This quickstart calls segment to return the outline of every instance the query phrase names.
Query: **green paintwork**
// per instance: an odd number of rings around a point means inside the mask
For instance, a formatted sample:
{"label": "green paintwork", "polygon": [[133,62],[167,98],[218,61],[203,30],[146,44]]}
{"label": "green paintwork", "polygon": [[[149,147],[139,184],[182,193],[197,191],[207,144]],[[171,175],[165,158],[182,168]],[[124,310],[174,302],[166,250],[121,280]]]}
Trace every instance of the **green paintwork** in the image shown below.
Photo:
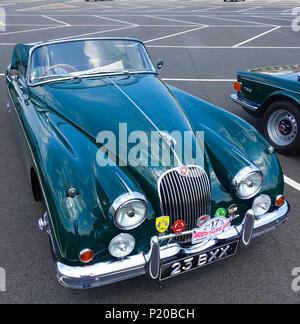
{"label": "green paintwork", "polygon": [[[285,99],[291,100],[299,106],[300,104],[300,80],[298,76],[300,71],[300,65],[288,65],[284,66],[279,66],[254,69],[247,72],[238,72],[238,81],[242,83],[242,92],[239,93],[240,98],[253,105],[259,107],[255,111],[245,109],[255,117],[262,117],[268,105],[276,100]],[[246,89],[252,89],[251,93]]]}
{"label": "green paintwork", "polygon": [[[26,160],[28,170],[33,167],[39,175],[50,218],[50,225],[58,260],[68,265],[82,265],[78,259],[79,252],[85,248],[90,248],[97,253],[93,263],[113,259],[108,252],[108,245],[112,238],[121,232],[114,225],[108,214],[108,210],[115,199],[127,191],[117,174],[124,180],[131,190],[143,193],[149,201],[149,211],[146,221],[138,228],[127,232],[135,237],[137,244],[133,253],[140,251],[148,252],[151,235],[156,235],[155,218],[161,216],[157,185],[158,177],[166,168],[134,167],[119,167],[115,166],[99,167],[95,160],[99,147],[95,139],[99,131],[108,130],[118,133],[119,122],[128,122],[128,133],[133,130],[142,130],[148,133],[154,128],[151,124],[115,86],[104,77],[52,83],[35,87],[28,87],[23,83],[22,100],[18,99],[12,83],[7,80],[8,90],[21,124],[17,126],[20,134],[23,127],[26,141],[28,142]],[[170,132],[174,130],[185,131],[205,131],[205,168],[210,178],[212,190],[212,215],[220,208],[227,208],[236,203],[242,216],[251,208],[253,199],[242,201],[232,194],[230,185],[236,173],[251,162],[263,171],[265,180],[261,193],[269,194],[274,202],[276,196],[283,193],[284,187],[282,171],[275,154],[267,154],[268,143],[255,129],[240,118],[171,86],[164,84],[156,74],[142,74],[137,75],[113,77],[114,82],[146,113],[161,130]],[[78,189],[79,194],[73,199],[67,197],[67,191],[70,185]],[[237,223],[243,221],[241,217],[233,221]]]}

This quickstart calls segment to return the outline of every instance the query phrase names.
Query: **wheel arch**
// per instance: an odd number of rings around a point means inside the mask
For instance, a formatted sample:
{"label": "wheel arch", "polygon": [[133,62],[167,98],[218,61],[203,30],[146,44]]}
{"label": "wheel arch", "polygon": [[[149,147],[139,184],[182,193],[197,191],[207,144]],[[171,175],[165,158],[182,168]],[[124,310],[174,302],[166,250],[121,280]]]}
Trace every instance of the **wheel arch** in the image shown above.
{"label": "wheel arch", "polygon": [[283,92],[277,92],[268,97],[263,103],[260,108],[258,113],[259,115],[259,117],[263,117],[269,106],[274,103],[280,101],[287,101],[293,104],[294,104],[300,108],[300,99],[299,95],[294,95],[289,93]]}

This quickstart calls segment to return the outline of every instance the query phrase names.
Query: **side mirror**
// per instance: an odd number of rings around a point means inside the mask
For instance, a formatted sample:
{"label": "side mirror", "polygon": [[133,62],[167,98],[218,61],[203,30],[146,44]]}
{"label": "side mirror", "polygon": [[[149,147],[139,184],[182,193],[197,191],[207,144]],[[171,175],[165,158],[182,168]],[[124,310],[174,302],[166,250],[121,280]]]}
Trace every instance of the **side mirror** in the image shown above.
{"label": "side mirror", "polygon": [[20,74],[19,76],[19,71],[15,70],[16,69],[12,69],[8,71],[8,77],[12,82],[14,81],[18,81]]}
{"label": "side mirror", "polygon": [[157,63],[157,69],[160,71],[164,66],[164,61],[161,59],[159,59]]}

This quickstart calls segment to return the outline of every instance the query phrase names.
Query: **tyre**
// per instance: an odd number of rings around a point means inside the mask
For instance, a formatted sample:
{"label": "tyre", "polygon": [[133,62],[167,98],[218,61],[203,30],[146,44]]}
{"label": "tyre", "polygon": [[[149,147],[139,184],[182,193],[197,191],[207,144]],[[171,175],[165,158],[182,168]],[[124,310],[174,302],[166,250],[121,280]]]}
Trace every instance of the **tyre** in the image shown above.
{"label": "tyre", "polygon": [[300,107],[288,101],[279,101],[270,105],[267,109],[264,116],[264,129],[265,135],[270,144],[274,146],[277,152],[284,154],[289,154],[294,153],[295,149],[300,148]]}

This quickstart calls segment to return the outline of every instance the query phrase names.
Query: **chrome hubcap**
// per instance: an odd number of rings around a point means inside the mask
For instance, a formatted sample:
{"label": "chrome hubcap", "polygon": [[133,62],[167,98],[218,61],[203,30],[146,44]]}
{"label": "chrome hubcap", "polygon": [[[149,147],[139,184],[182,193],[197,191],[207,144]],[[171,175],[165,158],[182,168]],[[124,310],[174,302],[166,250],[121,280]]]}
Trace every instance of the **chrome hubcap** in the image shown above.
{"label": "chrome hubcap", "polygon": [[297,122],[295,118],[289,111],[283,110],[279,110],[274,112],[269,119],[267,127],[268,127],[268,133],[271,139],[276,145],[281,146],[285,146],[289,145],[294,142],[298,132],[298,126]]}

